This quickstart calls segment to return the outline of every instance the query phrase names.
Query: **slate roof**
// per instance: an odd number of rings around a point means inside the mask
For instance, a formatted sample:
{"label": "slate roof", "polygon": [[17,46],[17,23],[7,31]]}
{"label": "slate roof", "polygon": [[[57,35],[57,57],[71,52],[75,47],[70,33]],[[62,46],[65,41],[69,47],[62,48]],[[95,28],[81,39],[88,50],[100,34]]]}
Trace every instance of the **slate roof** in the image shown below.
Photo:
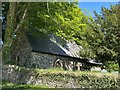
{"label": "slate roof", "polygon": [[67,57],[65,56],[69,57],[74,58],[77,60],[77,59],[81,59],[80,61],[82,60],[84,62],[90,63],[94,65],[102,65],[101,63],[97,63],[91,60],[85,59],[79,56],[79,52],[82,47],[77,45],[75,42],[67,42],[62,39],[61,38],[54,35],[53,34],[47,35],[37,30],[33,30],[35,31],[31,33],[27,33],[27,37],[32,49],[32,51],[37,52],[47,53],[52,54],[58,55],[62,56],[60,55]]}
{"label": "slate roof", "polygon": [[37,51],[49,53],[60,55],[75,57],[78,57],[79,59],[79,52],[81,48],[82,47],[78,46],[75,42],[67,42],[61,39],[61,38],[51,34],[49,35],[47,35],[36,30],[34,33],[37,33],[37,35],[31,34],[27,34],[28,39],[30,44],[32,48],[32,50]]}

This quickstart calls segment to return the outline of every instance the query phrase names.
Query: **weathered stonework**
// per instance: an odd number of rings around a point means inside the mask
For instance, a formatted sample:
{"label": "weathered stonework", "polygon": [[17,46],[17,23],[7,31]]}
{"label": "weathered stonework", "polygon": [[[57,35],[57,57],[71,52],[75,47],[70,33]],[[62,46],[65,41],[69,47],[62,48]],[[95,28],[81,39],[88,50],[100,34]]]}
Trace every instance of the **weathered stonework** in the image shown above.
{"label": "weathered stonework", "polygon": [[2,68],[2,76],[3,74],[2,80],[9,81],[15,83],[22,84],[26,84],[43,85],[41,84],[49,86],[51,88],[91,88],[89,87],[94,88],[112,88],[112,90],[115,86],[117,88],[113,90],[119,90],[120,86],[119,83],[118,76],[117,74],[112,76],[110,74],[110,76],[106,74],[105,75],[107,76],[105,76],[101,74],[104,77],[99,77],[100,73],[97,74],[97,73],[92,76],[89,74],[81,74],[77,75],[79,74],[69,73],[62,73],[56,72],[58,73],[47,72],[43,71],[37,72],[36,69],[26,68],[19,67],[14,65],[4,65]]}
{"label": "weathered stonework", "polygon": [[47,54],[39,53],[32,52],[30,61],[31,63],[31,67],[42,68],[49,68],[53,66],[53,64],[58,57],[56,56]]}
{"label": "weathered stonework", "polygon": [[[74,62],[71,62],[75,59],[68,57],[67,57],[56,55],[49,54],[43,53],[32,52],[30,61],[31,65],[30,64],[31,67],[40,68],[45,68],[43,69],[47,68],[58,67],[71,70],[73,69],[73,66]],[[76,65],[75,63],[76,67],[79,67],[79,70],[82,65],[79,61],[79,64],[76,63]]]}

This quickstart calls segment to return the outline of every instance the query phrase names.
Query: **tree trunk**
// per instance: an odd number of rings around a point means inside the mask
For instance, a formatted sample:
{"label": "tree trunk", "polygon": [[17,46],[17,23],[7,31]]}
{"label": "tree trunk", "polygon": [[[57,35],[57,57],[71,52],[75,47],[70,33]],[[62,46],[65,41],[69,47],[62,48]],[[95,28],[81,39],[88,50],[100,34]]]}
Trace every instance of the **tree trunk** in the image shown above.
{"label": "tree trunk", "polygon": [[12,39],[13,35],[12,37],[13,33],[13,32],[16,26],[15,24],[16,18],[15,17],[16,11],[15,13],[16,9],[16,2],[10,2],[9,6],[9,10],[7,14],[7,24],[5,34],[5,39],[3,49],[3,63],[8,63],[9,62],[11,58],[10,53],[11,49],[10,51],[12,43],[13,41],[13,37]]}
{"label": "tree trunk", "polygon": [[[18,31],[20,33],[22,33],[26,32],[27,28],[26,27],[28,26],[25,26],[29,23],[26,21],[26,23],[24,23],[25,17],[26,19],[26,15],[29,5],[30,7],[30,1],[28,4],[27,2],[24,8],[23,6],[23,13],[20,15],[23,17],[21,17],[19,22],[15,21],[17,20],[17,17],[19,14],[18,15],[19,9],[17,7],[17,2],[10,2],[9,6],[9,10],[7,14],[7,24],[5,33],[5,37],[3,49],[3,63],[9,63],[11,59],[11,48],[13,44],[14,39],[14,35],[17,35]],[[20,31],[24,28],[26,29],[24,31]],[[18,9],[18,11],[16,10]]]}

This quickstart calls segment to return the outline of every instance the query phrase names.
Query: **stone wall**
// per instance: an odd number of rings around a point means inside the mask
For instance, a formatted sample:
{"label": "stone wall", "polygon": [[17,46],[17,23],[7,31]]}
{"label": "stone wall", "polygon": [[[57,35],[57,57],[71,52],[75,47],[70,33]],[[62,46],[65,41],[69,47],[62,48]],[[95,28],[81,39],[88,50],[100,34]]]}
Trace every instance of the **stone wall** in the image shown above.
{"label": "stone wall", "polygon": [[[66,57],[57,55],[42,53],[32,52],[30,61],[31,65],[29,66],[39,68],[45,68],[43,69],[47,68],[58,67],[71,70],[75,68],[73,68],[74,62],[73,62],[75,59],[68,57]],[[80,63],[81,62],[77,63],[76,62],[75,67],[79,67],[80,66],[81,68],[82,64]]]}
{"label": "stone wall", "polygon": [[41,53],[38,53],[32,52],[31,58],[30,63],[31,61],[31,67],[44,68],[49,68],[53,66],[53,64],[58,57],[54,55],[45,54]]}
{"label": "stone wall", "polygon": [[[59,71],[55,73],[56,72],[51,72],[39,70],[38,71],[35,69],[19,67],[14,65],[4,65],[2,68],[2,80],[9,81],[13,83],[26,84],[43,85],[41,84],[46,85],[52,88],[92,88],[90,89],[95,88],[111,88],[111,90],[119,90],[120,86],[118,83],[120,82],[120,79],[118,79],[118,74],[116,78],[115,74],[114,77],[110,75],[104,74],[103,75],[101,74],[102,75],[101,77],[99,72],[97,75],[97,73],[93,75],[89,74],[89,72],[87,73],[81,74],[83,73],[77,74],[76,74],[73,72],[69,73],[71,72],[65,73],[64,71],[63,73],[59,72]],[[115,88],[117,89],[114,89]]]}

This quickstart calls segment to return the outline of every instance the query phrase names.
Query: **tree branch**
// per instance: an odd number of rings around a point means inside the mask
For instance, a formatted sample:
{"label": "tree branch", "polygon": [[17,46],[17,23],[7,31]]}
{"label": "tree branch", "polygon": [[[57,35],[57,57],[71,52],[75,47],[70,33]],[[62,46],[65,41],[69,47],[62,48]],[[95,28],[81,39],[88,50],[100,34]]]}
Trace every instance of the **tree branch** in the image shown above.
{"label": "tree branch", "polygon": [[30,5],[30,3],[29,3],[24,12],[20,22],[17,26],[15,30],[14,31],[13,35],[17,32],[18,32],[19,29],[23,23],[24,20],[26,16],[27,10],[28,12],[28,8]]}

